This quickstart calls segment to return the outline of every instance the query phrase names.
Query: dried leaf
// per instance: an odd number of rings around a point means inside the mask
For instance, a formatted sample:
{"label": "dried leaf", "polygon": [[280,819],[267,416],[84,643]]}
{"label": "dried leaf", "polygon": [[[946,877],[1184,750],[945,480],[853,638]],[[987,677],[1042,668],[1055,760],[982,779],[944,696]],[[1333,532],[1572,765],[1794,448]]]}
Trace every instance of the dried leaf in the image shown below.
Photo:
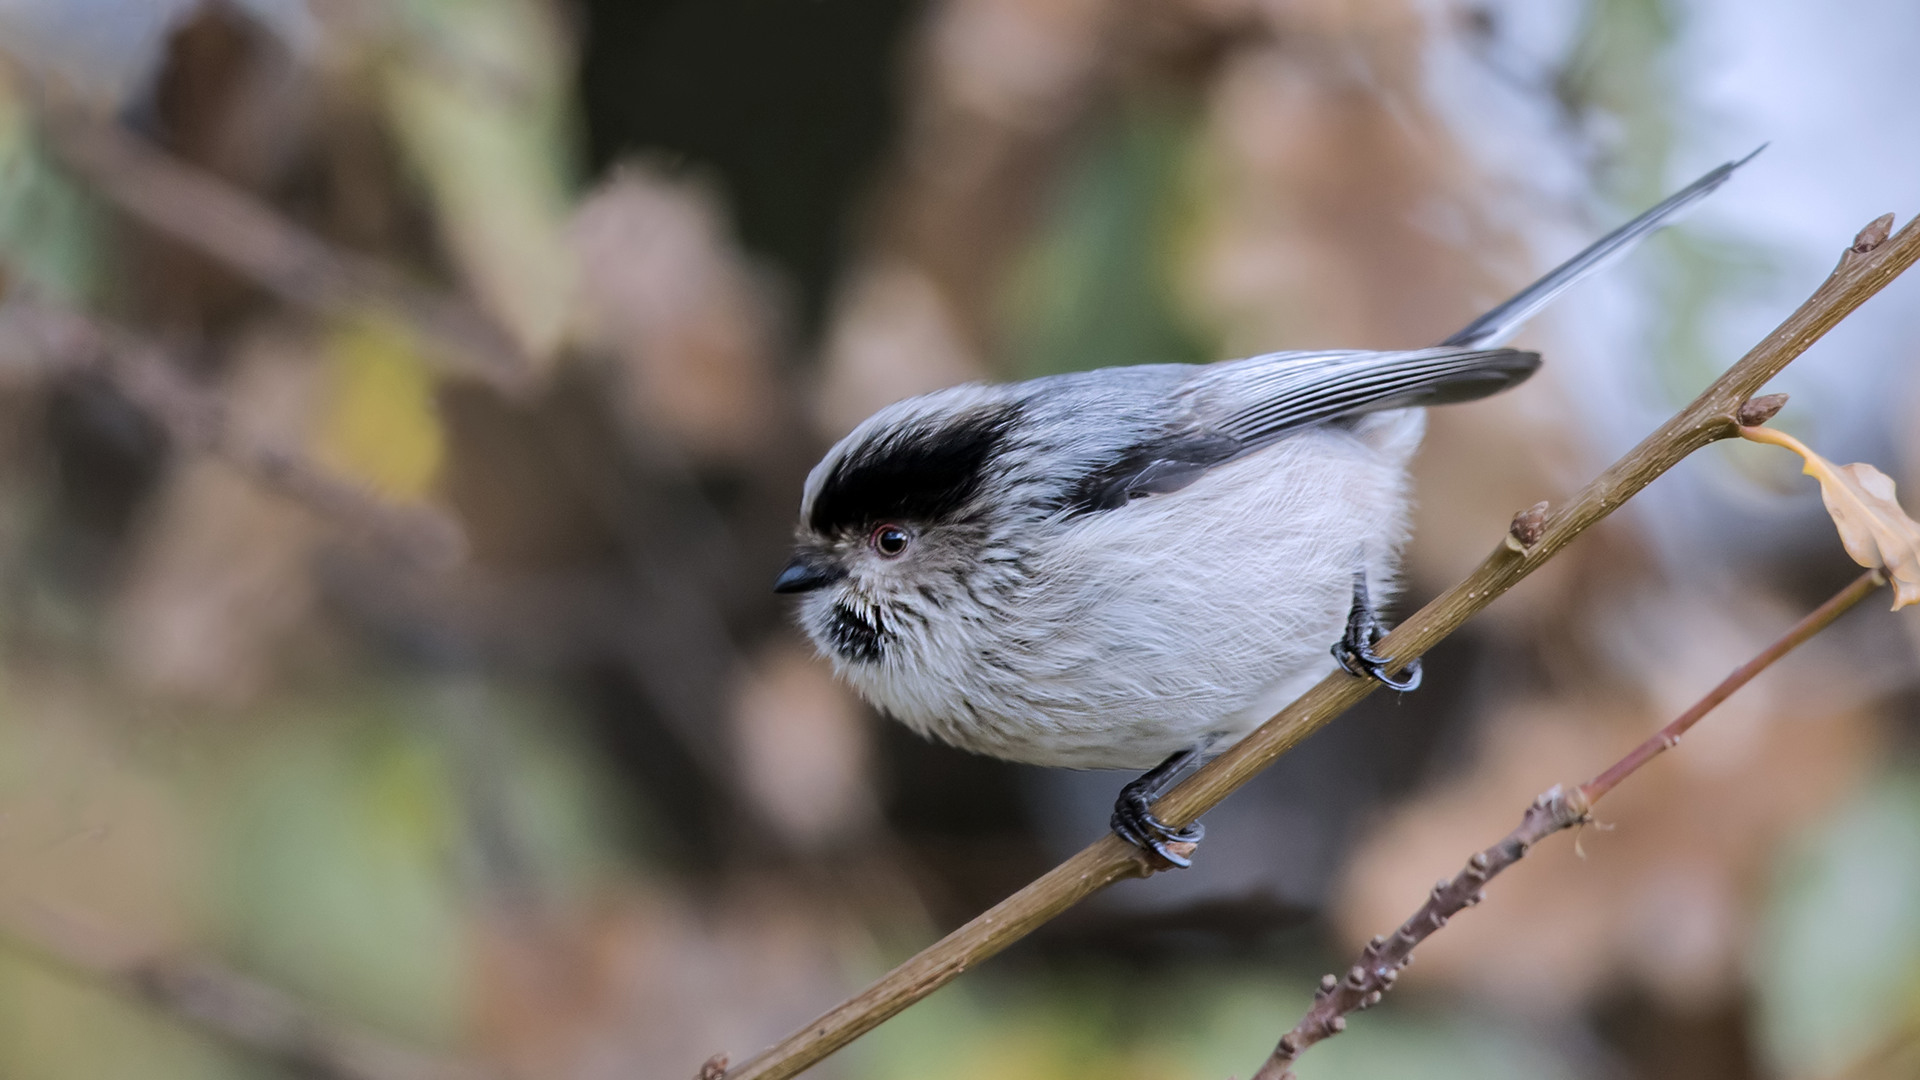
{"label": "dried leaf", "polygon": [[776,648],[755,662],[736,689],[731,729],[743,785],[772,821],[795,845],[816,847],[854,835],[877,819],[877,803],[870,785],[870,738],[861,707],[827,669],[808,653],[790,645]]}
{"label": "dried leaf", "polygon": [[1920,523],[1908,516],[1895,500],[1895,481],[1869,464],[1859,463],[1837,466],[1792,437],[1769,427],[1741,427],[1740,434],[1748,440],[1782,446],[1804,458],[1803,473],[1815,477],[1821,484],[1823,500],[1835,523],[1848,554],[1860,565],[1882,570],[1895,587],[1894,609],[1920,601]]}
{"label": "dried leaf", "polygon": [[614,403],[646,427],[668,434],[700,463],[747,460],[778,426],[772,313],[718,201],[696,187],[637,164],[617,168],[578,208],[568,235],[578,260],[580,339],[617,361]]}
{"label": "dried leaf", "polygon": [[[109,622],[112,653],[123,674],[143,692],[234,707],[253,701],[273,686],[297,634],[314,612],[318,597],[309,568],[324,525],[296,504],[262,488],[221,459],[202,457],[182,462],[155,493]],[[316,388],[327,376],[314,362],[313,345],[304,337],[276,327],[263,330],[240,344],[227,392],[237,442],[301,446],[315,421]]]}

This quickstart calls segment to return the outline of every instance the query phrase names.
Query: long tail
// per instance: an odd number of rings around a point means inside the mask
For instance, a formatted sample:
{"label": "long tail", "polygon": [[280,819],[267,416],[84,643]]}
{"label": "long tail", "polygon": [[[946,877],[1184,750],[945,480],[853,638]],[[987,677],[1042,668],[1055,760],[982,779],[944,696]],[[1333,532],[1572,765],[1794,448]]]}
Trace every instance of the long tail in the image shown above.
{"label": "long tail", "polygon": [[1721,165],[1636,218],[1612,232],[1439,344],[1483,349],[1503,342],[1534,314],[1580,280],[1622,258],[1636,243],[1664,226],[1720,187],[1734,172],[1766,148],[1764,144],[1744,158]]}

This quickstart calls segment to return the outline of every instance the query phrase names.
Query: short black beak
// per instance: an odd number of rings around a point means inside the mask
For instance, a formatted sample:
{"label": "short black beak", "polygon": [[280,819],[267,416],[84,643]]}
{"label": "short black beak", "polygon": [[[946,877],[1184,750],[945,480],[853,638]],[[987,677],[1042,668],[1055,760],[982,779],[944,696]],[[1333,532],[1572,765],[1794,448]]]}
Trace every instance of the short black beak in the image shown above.
{"label": "short black beak", "polygon": [[846,576],[846,570],[816,554],[801,553],[795,556],[777,577],[772,590],[777,593],[795,593],[809,591],[829,584]]}

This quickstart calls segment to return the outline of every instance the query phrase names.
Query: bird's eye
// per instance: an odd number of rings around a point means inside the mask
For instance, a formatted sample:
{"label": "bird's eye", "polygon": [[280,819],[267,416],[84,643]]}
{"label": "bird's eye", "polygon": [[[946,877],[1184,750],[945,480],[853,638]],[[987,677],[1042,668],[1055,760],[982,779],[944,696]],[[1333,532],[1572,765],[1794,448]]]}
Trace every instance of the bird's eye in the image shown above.
{"label": "bird's eye", "polygon": [[875,529],[870,538],[870,547],[884,558],[896,558],[905,551],[910,541],[910,536],[904,529],[896,525],[886,524]]}

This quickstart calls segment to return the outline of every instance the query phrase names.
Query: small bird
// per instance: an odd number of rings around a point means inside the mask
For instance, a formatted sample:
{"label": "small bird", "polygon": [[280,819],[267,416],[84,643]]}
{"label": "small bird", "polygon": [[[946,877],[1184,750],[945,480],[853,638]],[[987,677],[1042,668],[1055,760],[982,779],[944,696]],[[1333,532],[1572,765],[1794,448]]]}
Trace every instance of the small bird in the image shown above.
{"label": "small bird", "polygon": [[1151,814],[1152,801],[1176,780],[1244,736],[1335,668],[1405,691],[1419,685],[1417,659],[1397,679],[1373,648],[1382,635],[1374,600],[1391,593],[1409,526],[1408,463],[1424,435],[1424,406],[1476,400],[1521,383],[1539,367],[1539,354],[1497,347],[1540,308],[1719,187],[1753,155],[1713,170],[1430,349],[1283,352],[1207,365],[1129,365],[1007,383],[962,385],[897,402],[872,415],[831,449],[805,481],[795,552],[773,588],[801,595],[799,623],[839,674],[870,702],[924,736],[1011,761],[1061,767],[1147,769],[1120,792],[1110,824],[1121,837],[1180,867],[1189,861],[1167,843],[1200,839],[1199,824],[1173,829]]}

